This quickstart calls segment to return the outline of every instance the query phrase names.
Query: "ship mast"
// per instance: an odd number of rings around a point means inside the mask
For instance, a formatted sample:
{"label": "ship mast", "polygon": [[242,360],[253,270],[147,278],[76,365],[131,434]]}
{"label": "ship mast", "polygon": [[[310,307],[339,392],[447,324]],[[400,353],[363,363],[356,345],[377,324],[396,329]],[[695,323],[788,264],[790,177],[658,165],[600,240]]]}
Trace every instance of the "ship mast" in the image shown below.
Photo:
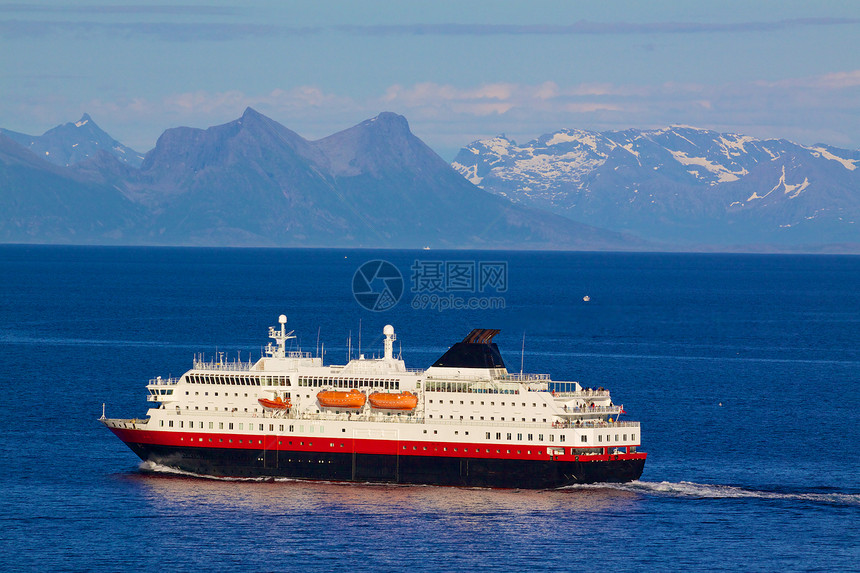
{"label": "ship mast", "polygon": [[270,343],[268,344],[265,350],[270,357],[277,358],[285,358],[286,354],[286,341],[289,339],[293,339],[296,337],[292,335],[294,331],[286,332],[286,326],[287,316],[282,314],[279,316],[280,330],[276,330],[275,327],[269,327],[269,337],[273,339],[277,342],[277,348]]}

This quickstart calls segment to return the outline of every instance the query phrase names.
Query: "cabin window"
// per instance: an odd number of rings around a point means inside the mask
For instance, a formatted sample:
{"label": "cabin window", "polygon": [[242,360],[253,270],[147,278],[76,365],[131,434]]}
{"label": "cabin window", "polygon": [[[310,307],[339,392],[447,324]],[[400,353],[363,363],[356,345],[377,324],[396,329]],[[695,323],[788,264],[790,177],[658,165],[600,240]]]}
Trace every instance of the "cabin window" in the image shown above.
{"label": "cabin window", "polygon": [[522,435],[523,434],[519,433],[517,435],[517,440],[522,440]]}
{"label": "cabin window", "polygon": [[530,441],[534,440],[533,439],[533,434],[528,434],[527,436],[527,440]]}
{"label": "cabin window", "polygon": [[543,441],[544,440],[544,436],[543,434],[539,434],[538,439],[539,441]]}
{"label": "cabin window", "polygon": [[624,434],[623,436],[623,440],[626,441],[627,441],[627,434]]}
{"label": "cabin window", "polygon": [[565,435],[563,434],[561,435],[560,436],[560,440],[561,442],[565,442]]}
{"label": "cabin window", "polygon": [[581,437],[581,442],[587,442],[587,436],[583,435]]}
{"label": "cabin window", "polygon": [[184,422],[182,421],[180,421],[180,428],[184,427]]}
{"label": "cabin window", "polygon": [[219,422],[219,429],[223,429],[224,425],[224,423],[223,422]]}
{"label": "cabin window", "polygon": [[[259,431],[263,431],[264,430],[264,426],[263,424],[259,424],[259,428],[258,426]],[[272,427],[269,429],[273,429],[273,427]]]}
{"label": "cabin window", "polygon": [[507,433],[507,437],[506,438],[507,440],[511,440],[512,439],[512,435],[511,433]]}
{"label": "cabin window", "polygon": [[228,428],[229,430],[233,430],[234,428],[234,423],[230,422],[229,424],[228,422]]}
{"label": "cabin window", "polygon": [[209,429],[214,429],[214,422],[209,422]]}
{"label": "cabin window", "polygon": [[[270,424],[269,427],[269,431],[274,431],[274,424]],[[262,426],[261,424],[261,428],[262,430]]]}
{"label": "cabin window", "polygon": [[631,434],[631,440],[635,441],[636,439],[636,434]]}
{"label": "cabin window", "polygon": [[602,435],[598,435],[598,442],[602,442],[603,441],[603,437]]}
{"label": "cabin window", "polygon": [[496,433],[496,439],[499,440],[501,439],[501,433]]}
{"label": "cabin window", "polygon": [[160,426],[162,426],[163,428],[164,424],[164,420],[160,420]]}
{"label": "cabin window", "polygon": [[552,442],[554,441],[554,435],[549,435],[549,441]]}
{"label": "cabin window", "polygon": [[486,439],[490,440],[491,434],[490,432],[486,432]]}

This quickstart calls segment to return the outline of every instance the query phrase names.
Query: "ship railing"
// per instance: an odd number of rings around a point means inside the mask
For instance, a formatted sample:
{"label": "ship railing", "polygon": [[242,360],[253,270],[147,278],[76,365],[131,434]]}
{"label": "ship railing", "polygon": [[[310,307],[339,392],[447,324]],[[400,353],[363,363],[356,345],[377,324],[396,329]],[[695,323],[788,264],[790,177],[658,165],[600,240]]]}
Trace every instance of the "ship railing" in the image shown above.
{"label": "ship railing", "polygon": [[505,381],[527,382],[540,381],[550,381],[550,374],[532,373],[508,373],[504,374],[498,375],[493,379]]}
{"label": "ship railing", "polygon": [[610,391],[603,389],[584,388],[576,391],[552,390],[554,396],[558,398],[578,398],[601,397],[606,397],[610,395]]}
{"label": "ship railing", "polygon": [[148,385],[176,385],[179,381],[179,377],[171,377],[165,378],[158,376],[158,377],[150,379]]}
{"label": "ship railing", "polygon": [[579,415],[583,414],[600,413],[621,413],[623,406],[619,405],[615,405],[611,406],[596,406],[574,407],[562,406],[563,414],[575,414]]}
{"label": "ship railing", "polygon": [[248,362],[232,361],[228,362],[222,361],[193,360],[193,369],[206,370],[229,371],[247,371],[251,370],[252,364]]}

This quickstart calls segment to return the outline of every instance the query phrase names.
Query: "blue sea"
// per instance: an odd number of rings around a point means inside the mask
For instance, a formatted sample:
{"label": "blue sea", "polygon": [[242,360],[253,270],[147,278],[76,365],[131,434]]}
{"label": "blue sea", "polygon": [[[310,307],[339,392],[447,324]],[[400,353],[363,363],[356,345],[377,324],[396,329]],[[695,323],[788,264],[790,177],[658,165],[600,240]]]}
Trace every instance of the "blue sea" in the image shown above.
{"label": "blue sea", "polygon": [[[0,567],[5,571],[303,571],[857,571],[860,567],[860,257],[778,255],[57,247],[0,245],[0,468]],[[473,489],[284,481],[225,480],[143,470],[135,455],[98,422],[103,403],[108,417],[145,417],[145,385],[150,377],[178,375],[190,368],[194,353],[256,359],[282,312],[302,351],[325,352],[325,363],[344,363],[349,352],[382,353],[382,326],[395,325],[396,346],[409,367],[425,367],[473,328],[500,328],[497,341],[510,371],[544,372],[588,386],[609,388],[629,419],[642,421],[642,449],[650,454],[641,481],[621,485],[599,484],[548,491]],[[384,311],[366,310],[354,295],[356,270],[373,260],[388,262],[401,273],[400,293],[389,277],[370,277],[372,292],[389,290]]]}

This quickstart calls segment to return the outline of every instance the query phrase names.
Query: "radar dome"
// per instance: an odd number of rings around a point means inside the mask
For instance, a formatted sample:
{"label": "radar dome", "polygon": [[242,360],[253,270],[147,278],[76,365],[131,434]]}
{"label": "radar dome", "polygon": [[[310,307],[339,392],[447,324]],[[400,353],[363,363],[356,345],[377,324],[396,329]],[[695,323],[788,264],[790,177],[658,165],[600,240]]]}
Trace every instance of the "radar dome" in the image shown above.
{"label": "radar dome", "polygon": [[280,324],[286,324],[287,320],[287,319],[286,315],[281,314],[278,319]]}
{"label": "radar dome", "polygon": [[383,334],[386,336],[390,336],[394,334],[394,327],[391,325],[385,325],[383,330]]}

